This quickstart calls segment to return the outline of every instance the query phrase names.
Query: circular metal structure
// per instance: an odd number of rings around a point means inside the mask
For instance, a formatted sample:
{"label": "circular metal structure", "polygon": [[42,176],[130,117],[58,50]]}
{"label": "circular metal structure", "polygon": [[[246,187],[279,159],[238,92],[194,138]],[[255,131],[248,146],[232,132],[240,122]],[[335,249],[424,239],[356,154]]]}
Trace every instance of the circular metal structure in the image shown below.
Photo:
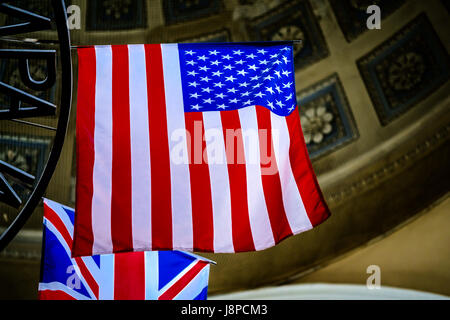
{"label": "circular metal structure", "polygon": [[[48,30],[56,26],[58,40],[54,41],[59,50],[44,49],[43,43],[38,40],[33,42],[33,49],[14,48],[0,49],[0,59],[17,59],[20,77],[24,86],[31,90],[26,91],[0,81],[0,93],[9,97],[10,105],[0,109],[0,122],[13,121],[25,125],[31,125],[50,130],[54,130],[55,134],[48,158],[39,176],[34,176],[6,161],[0,160],[0,201],[15,209],[18,213],[13,221],[0,236],[0,251],[4,249],[17,234],[24,225],[40,202],[54,172],[61,153],[68,125],[72,98],[72,66],[70,36],[67,24],[67,15],[64,0],[50,0],[54,15],[53,19],[23,9],[6,3],[0,3],[0,11],[9,17],[13,17],[21,22],[0,26],[0,41],[12,43],[24,43],[14,35],[32,32]],[[58,70],[61,74],[59,84],[60,92],[58,102],[54,104],[28,92],[45,91],[55,86]],[[47,62],[46,63],[47,74],[45,79],[36,80],[31,75],[29,61],[37,59]],[[23,120],[25,118],[47,117],[52,115],[58,119],[56,128]],[[31,190],[25,200],[20,197],[5,177],[5,175],[11,177],[17,182]],[[57,65],[57,55],[59,60]]]}

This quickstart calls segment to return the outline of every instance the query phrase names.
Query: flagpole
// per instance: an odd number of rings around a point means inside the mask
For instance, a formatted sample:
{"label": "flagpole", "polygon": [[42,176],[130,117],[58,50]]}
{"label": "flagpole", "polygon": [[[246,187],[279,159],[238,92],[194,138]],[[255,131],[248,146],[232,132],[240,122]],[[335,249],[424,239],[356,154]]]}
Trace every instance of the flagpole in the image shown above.
{"label": "flagpole", "polygon": [[[24,38],[24,39],[9,37],[2,37],[1,36],[0,41],[11,42],[28,44],[35,45],[41,45],[45,44],[50,45],[59,45],[59,41],[57,40],[46,40],[31,38]],[[71,50],[75,50],[79,48],[87,47],[91,47],[88,45],[72,45],[70,46]],[[299,44],[303,42],[303,40],[299,39],[292,39],[294,40],[290,40],[280,41],[283,42],[287,42],[291,41],[294,44]],[[262,42],[260,41],[249,41],[246,43],[258,42]]]}

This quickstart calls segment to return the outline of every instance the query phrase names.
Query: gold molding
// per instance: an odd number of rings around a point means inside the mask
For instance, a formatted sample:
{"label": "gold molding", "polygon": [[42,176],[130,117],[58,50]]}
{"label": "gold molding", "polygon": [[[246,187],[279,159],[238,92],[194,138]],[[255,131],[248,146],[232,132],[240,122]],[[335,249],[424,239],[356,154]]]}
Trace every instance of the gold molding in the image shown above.
{"label": "gold molding", "polygon": [[431,135],[417,144],[402,155],[391,161],[379,169],[375,170],[354,182],[348,184],[336,191],[325,195],[326,201],[331,207],[335,207],[341,203],[350,199],[366,191],[374,188],[378,185],[406,169],[410,165],[438,147],[450,138],[450,124],[447,124]]}

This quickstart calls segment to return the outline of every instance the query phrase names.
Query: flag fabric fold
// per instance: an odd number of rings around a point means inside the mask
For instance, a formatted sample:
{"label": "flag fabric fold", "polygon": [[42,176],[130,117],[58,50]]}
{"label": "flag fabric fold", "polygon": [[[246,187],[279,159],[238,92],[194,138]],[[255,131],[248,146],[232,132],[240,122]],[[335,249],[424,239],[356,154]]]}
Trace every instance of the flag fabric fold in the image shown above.
{"label": "flag fabric fold", "polygon": [[210,261],[193,254],[179,251],[151,252],[135,252],[99,255],[72,258],[71,253],[73,225],[75,213],[73,209],[44,198],[44,218],[43,245],[38,298],[42,300],[170,300],[174,299],[187,300],[206,300],[207,295]]}
{"label": "flag fabric fold", "polygon": [[159,250],[177,250],[211,252],[238,252],[260,250],[273,246],[285,238],[310,229],[327,219],[330,214],[314,174],[303,138],[296,98],[292,43],[168,44],[94,46],[78,49],[78,90],[76,136],[77,142],[77,160],[76,215],[72,256],[132,251]]}

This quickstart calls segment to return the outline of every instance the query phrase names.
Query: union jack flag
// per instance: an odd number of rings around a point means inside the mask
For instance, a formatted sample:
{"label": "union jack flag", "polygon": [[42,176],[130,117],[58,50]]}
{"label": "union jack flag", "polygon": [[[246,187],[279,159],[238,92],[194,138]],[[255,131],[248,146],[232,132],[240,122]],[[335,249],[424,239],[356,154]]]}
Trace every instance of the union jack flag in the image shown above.
{"label": "union jack flag", "polygon": [[98,300],[123,300],[127,299],[140,300],[205,300],[207,296],[208,282],[210,261],[196,255],[179,251],[165,251],[135,252],[99,255],[71,258],[71,250],[73,239],[74,217],[75,213],[73,209],[44,198],[44,230],[40,280],[38,296],[40,300]]}

